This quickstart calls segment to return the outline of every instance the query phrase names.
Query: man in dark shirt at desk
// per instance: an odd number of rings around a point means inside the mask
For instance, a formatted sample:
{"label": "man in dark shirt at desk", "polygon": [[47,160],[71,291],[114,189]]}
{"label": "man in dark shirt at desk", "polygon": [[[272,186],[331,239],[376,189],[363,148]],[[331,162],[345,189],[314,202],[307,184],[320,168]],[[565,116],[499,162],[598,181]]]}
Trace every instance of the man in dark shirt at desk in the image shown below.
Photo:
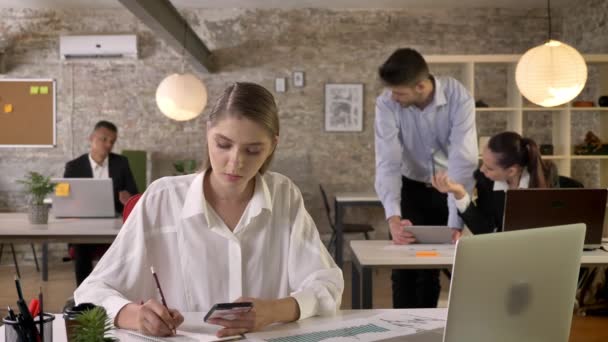
{"label": "man in dark shirt at desk", "polygon": [[[137,187],[129,166],[128,160],[124,157],[111,152],[117,139],[117,128],[113,123],[106,121],[99,121],[95,126],[90,136],[90,151],[67,163],[65,167],[64,178],[111,178],[113,182],[114,201],[116,213],[122,213],[123,207],[130,197],[138,193]],[[73,248],[76,279],[78,286],[90,274],[93,268],[92,263],[96,252],[108,247],[106,244],[74,244],[70,246]]]}

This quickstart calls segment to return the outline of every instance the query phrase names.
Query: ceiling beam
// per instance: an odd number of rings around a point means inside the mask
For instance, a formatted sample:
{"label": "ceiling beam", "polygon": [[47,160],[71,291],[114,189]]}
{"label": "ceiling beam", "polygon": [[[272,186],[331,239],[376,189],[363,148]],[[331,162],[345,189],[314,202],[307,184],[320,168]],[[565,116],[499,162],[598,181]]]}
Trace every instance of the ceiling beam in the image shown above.
{"label": "ceiling beam", "polygon": [[190,26],[185,19],[173,5],[169,0],[118,0],[125,7],[147,26],[159,37],[171,46],[178,51],[184,51],[186,57],[194,64],[195,68],[203,72],[213,72],[215,68],[211,52]]}

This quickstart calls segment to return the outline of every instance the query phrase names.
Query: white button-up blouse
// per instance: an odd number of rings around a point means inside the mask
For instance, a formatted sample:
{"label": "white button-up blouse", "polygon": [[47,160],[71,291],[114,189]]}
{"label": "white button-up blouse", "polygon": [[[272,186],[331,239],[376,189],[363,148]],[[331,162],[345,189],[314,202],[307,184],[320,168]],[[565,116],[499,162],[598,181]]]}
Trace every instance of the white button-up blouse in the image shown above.
{"label": "white button-up blouse", "polygon": [[300,306],[300,319],[316,315],[333,314],[339,309],[344,285],[343,275],[322,243],[314,222],[306,210],[300,190],[286,177],[277,173],[257,174],[254,193],[234,231],[230,231],[204,198],[203,187],[204,173],[163,178],[152,183],[136,205],[110,248],[96,266],[91,274],[76,290],[74,296],[76,303],[90,302],[105,307],[112,320],[125,304],[160,298],[149,267],[154,266],[169,307],[185,312],[208,311],[214,303],[235,301],[240,296],[274,299],[293,296]]}

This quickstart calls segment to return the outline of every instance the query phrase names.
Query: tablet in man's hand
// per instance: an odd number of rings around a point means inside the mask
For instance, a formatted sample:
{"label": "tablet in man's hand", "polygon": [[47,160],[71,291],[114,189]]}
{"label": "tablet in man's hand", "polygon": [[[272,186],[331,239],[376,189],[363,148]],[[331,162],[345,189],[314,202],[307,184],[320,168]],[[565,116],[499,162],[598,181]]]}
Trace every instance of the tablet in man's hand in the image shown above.
{"label": "tablet in man's hand", "polygon": [[408,226],[403,229],[413,234],[416,239],[416,243],[425,244],[452,244],[452,229],[446,226]]}

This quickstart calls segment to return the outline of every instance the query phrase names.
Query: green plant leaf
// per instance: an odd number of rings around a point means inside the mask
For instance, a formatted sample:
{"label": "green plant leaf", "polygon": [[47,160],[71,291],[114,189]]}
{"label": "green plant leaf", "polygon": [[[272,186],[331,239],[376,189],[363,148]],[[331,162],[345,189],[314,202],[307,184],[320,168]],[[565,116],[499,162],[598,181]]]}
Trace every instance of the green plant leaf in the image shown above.
{"label": "green plant leaf", "polygon": [[26,191],[30,197],[30,202],[38,205],[42,205],[45,197],[49,194],[53,192],[56,184],[51,181],[51,176],[45,176],[37,172],[31,171],[22,179],[18,180],[17,179],[17,183],[23,184]]}
{"label": "green plant leaf", "polygon": [[75,317],[76,325],[73,333],[72,340],[76,342],[94,342],[117,341],[107,334],[113,329],[112,323],[106,312],[103,308],[98,306],[92,309],[83,311]]}

